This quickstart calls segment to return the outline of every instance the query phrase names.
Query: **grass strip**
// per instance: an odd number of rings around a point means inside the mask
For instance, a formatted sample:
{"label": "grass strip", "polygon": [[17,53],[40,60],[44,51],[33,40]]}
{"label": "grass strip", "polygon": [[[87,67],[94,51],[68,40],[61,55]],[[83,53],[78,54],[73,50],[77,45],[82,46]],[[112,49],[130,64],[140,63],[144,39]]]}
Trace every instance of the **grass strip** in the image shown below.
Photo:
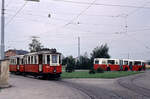
{"label": "grass strip", "polygon": [[87,71],[76,71],[71,73],[65,72],[63,72],[61,76],[63,78],[111,78],[109,79],[114,78],[115,78],[127,76],[137,74],[142,73],[144,72],[134,71],[114,71],[101,73],[89,74],[89,72]]}

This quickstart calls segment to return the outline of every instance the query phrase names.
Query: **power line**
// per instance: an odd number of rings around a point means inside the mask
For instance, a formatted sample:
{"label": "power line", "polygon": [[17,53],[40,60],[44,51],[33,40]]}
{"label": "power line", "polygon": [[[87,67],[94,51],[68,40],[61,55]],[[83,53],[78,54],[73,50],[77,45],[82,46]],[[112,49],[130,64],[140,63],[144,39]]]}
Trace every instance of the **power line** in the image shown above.
{"label": "power line", "polygon": [[[150,7],[146,7],[138,6],[128,5],[124,5],[112,4],[108,4],[98,3],[94,3],[91,5],[96,5],[109,6],[121,7],[132,8],[139,8],[146,9],[150,9]],[[63,0],[60,1],[60,0],[57,1],[64,2],[72,3],[79,4],[84,4],[88,5],[92,3],[84,2],[79,2],[75,1]]]}
{"label": "power line", "polygon": [[24,10],[23,9],[26,5],[28,1],[25,1],[25,2],[18,10],[10,19],[5,25],[6,26],[8,26],[11,21],[13,21],[13,19],[22,11],[20,10]]}
{"label": "power line", "polygon": [[82,11],[74,18],[66,24],[65,23],[64,27],[68,25],[72,22],[78,18],[91,7],[96,1],[97,0],[95,0],[91,3],[89,3],[89,6]]}
{"label": "power line", "polygon": [[[66,27],[67,26],[72,22],[78,18],[91,7],[96,1],[96,0],[93,1],[93,2],[89,4],[89,6],[82,11],[75,17],[67,23],[59,27],[54,28],[54,29]],[[44,32],[44,33],[48,33],[50,31],[48,31]],[[39,35],[44,34],[42,33],[37,34]]]}
{"label": "power line", "polygon": [[138,8],[131,12],[126,15],[130,16],[134,14],[134,13],[138,11],[143,7],[144,7],[150,2],[148,2],[144,3],[141,7],[141,8]]}

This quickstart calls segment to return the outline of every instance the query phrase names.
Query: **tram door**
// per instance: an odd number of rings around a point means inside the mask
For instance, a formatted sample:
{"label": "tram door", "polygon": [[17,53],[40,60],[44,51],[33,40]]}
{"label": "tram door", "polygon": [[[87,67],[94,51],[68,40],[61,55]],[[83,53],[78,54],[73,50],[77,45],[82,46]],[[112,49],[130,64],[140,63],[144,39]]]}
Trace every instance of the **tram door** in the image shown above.
{"label": "tram door", "polygon": [[39,68],[39,72],[42,72],[42,63],[43,55],[41,53],[39,56],[38,54],[38,58]]}
{"label": "tram door", "polygon": [[120,66],[120,70],[123,70],[123,60],[119,60]]}
{"label": "tram door", "polygon": [[19,70],[19,58],[17,58],[17,70]]}
{"label": "tram door", "polygon": [[132,70],[133,64],[133,62],[129,62],[129,66],[130,70]]}

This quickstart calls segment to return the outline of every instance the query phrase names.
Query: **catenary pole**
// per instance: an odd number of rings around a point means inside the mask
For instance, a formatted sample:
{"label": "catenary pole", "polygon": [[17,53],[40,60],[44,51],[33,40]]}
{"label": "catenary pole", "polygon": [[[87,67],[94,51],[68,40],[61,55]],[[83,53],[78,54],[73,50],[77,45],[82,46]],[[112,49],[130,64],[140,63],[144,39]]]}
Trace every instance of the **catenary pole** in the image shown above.
{"label": "catenary pole", "polygon": [[80,37],[78,37],[78,58],[80,62]]}
{"label": "catenary pole", "polygon": [[5,55],[4,54],[5,48],[4,39],[4,35],[5,29],[4,31],[5,26],[4,28],[5,22],[5,15],[4,17],[5,12],[4,14],[5,8],[4,9],[5,5],[4,7],[5,2],[6,1],[2,0],[2,4],[1,15],[1,59],[4,59]]}

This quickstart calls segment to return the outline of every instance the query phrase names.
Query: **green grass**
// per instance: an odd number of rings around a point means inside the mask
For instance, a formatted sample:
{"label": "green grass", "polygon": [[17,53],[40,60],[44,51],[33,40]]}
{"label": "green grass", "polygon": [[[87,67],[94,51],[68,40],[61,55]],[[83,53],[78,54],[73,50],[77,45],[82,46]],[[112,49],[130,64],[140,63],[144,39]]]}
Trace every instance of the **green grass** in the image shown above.
{"label": "green grass", "polygon": [[89,72],[87,71],[78,71],[70,73],[64,72],[62,73],[61,77],[64,78],[116,78],[125,76],[137,74],[142,73],[144,72],[133,71],[135,72],[131,71],[126,71],[128,72],[124,71],[117,71],[107,72],[101,73],[89,74]]}

